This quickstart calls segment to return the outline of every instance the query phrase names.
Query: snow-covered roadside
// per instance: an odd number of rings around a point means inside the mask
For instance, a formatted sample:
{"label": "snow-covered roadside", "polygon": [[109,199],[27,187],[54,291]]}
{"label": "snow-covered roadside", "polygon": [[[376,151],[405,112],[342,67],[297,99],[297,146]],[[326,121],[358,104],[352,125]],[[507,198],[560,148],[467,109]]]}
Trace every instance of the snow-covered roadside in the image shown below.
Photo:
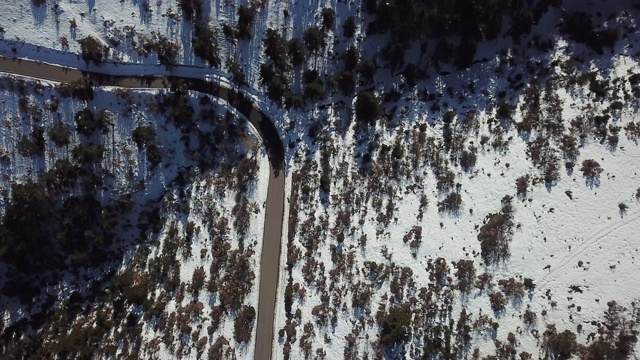
{"label": "snow-covered roadside", "polygon": [[[196,115],[202,110],[214,109],[213,118],[201,122],[198,126],[203,135],[216,129],[219,122],[231,121],[243,137],[218,144],[217,159],[210,159],[215,167],[201,174],[191,170],[185,175],[194,180],[184,188],[175,188],[175,179],[184,176],[183,170],[194,168],[194,158],[187,152],[179,131],[161,115],[154,112],[153,99],[164,91],[130,89],[123,92],[116,88],[95,88],[95,99],[87,102],[67,98],[59,105],[60,113],[45,106],[61,96],[54,90],[55,83],[30,79],[23,83],[27,90],[26,101],[31,116],[27,116],[17,107],[21,96],[15,90],[15,86],[26,79],[18,76],[2,76],[0,116],[4,121],[0,134],[3,158],[2,196],[2,214],[6,207],[12,184],[38,178],[53,168],[57,160],[70,158],[69,151],[84,141],[72,130],[70,134],[70,144],[65,148],[55,147],[46,136],[45,155],[40,163],[20,153],[19,140],[35,126],[45,128],[45,135],[58,120],[71,129],[75,128],[74,115],[86,107],[93,112],[108,111],[114,122],[110,131],[93,140],[107,145],[102,164],[112,174],[113,180],[100,194],[101,201],[110,202],[114,196],[130,194],[140,206],[148,206],[148,201],[160,197],[166,210],[163,235],[176,223],[178,232],[188,234],[187,227],[197,230],[186,249],[177,252],[181,259],[178,283],[190,283],[196,267],[203,266],[209,278],[208,257],[203,257],[211,248],[208,228],[220,218],[234,219],[237,189],[224,189],[233,185],[224,179],[235,176],[233,171],[221,177],[221,166],[235,168],[235,158],[246,152],[248,159],[256,161],[256,170],[243,197],[248,197],[250,210],[246,233],[242,236],[232,233],[225,240],[232,244],[231,250],[237,250],[240,239],[244,239],[244,247],[250,249],[249,266],[257,276],[245,301],[240,305],[257,308],[258,300],[258,273],[265,213],[263,204],[266,200],[269,172],[269,163],[257,131],[234,109],[225,102],[214,98],[209,106],[200,100],[202,94],[191,92],[190,99]],[[131,271],[131,265],[145,276],[147,270],[138,266],[145,264],[163,251],[162,240],[153,236],[142,239],[136,230],[127,225],[118,234],[118,244],[125,249],[121,265],[110,263],[103,269],[96,269],[86,274],[95,279],[112,269],[121,266],[121,272]],[[165,158],[160,169],[152,167],[145,157],[145,152],[138,150],[132,135],[134,128],[148,125],[154,127]],[[8,326],[38,310],[38,300],[31,309],[13,298],[2,295],[0,299],[3,310],[4,326]],[[67,297],[74,292],[84,293],[84,280],[70,276],[46,290],[63,304]],[[238,344],[234,341],[234,316],[230,315],[220,328],[209,334],[213,338],[223,336],[244,356],[252,357],[254,343]],[[204,303],[207,309],[218,304],[209,292],[201,292],[192,301]],[[188,195],[187,215],[171,210],[180,203],[175,200],[184,197],[184,190]],[[166,304],[168,312],[174,311],[181,305],[170,300]],[[164,358],[173,358],[176,354],[164,348]],[[37,83],[42,85],[41,93],[33,93],[32,88]],[[159,289],[151,292],[151,300],[160,294]],[[208,314],[199,320],[206,326]],[[144,260],[139,257],[146,252],[150,256]],[[155,338],[143,337],[146,341],[153,342]],[[192,141],[202,141],[190,134]],[[256,338],[254,327],[250,338]],[[174,349],[177,344],[166,345]],[[140,311],[134,306],[133,313]],[[167,301],[165,292],[162,301]],[[228,113],[228,120],[222,119]]]}
{"label": "snow-covered roadside", "polygon": [[280,343],[277,334],[278,330],[284,327],[285,317],[281,315],[285,312],[283,307],[286,284],[288,283],[289,275],[286,267],[287,261],[287,242],[289,227],[290,198],[292,183],[292,172],[286,172],[284,209],[282,227],[282,237],[281,242],[282,246],[280,252],[280,266],[278,282],[278,287],[276,295],[276,305],[274,321],[273,325],[275,334],[272,345],[272,351],[271,358],[278,358]]}

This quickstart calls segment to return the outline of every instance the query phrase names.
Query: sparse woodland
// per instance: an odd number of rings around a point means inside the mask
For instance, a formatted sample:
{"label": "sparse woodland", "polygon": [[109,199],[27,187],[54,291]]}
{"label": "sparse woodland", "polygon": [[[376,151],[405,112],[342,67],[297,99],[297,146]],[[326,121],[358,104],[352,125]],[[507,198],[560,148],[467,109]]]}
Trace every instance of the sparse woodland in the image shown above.
{"label": "sparse woodland", "polygon": [[[638,54],[640,9],[634,5],[557,1],[378,1],[290,4],[283,2],[182,0],[140,8],[140,22],[161,10],[169,32],[146,31],[105,21],[103,38],[82,37],[78,54],[93,66],[124,58],[144,64],[161,64],[169,70],[182,63],[225,71],[234,85],[254,87],[275,117],[285,145],[288,183],[281,293],[276,311],[277,356],[286,359],[448,359],[626,359],[636,353],[640,304],[630,279],[637,275],[636,246],[630,241],[640,197],[636,174],[640,135]],[[191,93],[177,83],[172,91],[153,95],[121,90],[108,91],[84,82],[50,85],[4,79],[2,114],[0,259],[21,275],[3,284],[2,297],[39,301],[26,308],[30,318],[12,315],[2,327],[2,356],[89,358],[99,346],[99,357],[249,359],[256,322],[258,257],[263,206],[255,187],[266,173],[260,166],[260,147],[253,143],[243,122],[207,97]],[[58,289],[44,291],[44,283],[59,283]],[[40,336],[21,336],[31,328]]]}
{"label": "sparse woodland", "polygon": [[[206,356],[220,350],[208,344],[208,337],[216,337],[218,346],[230,355],[252,339],[255,316],[255,229],[262,229],[256,187],[260,166],[259,139],[249,131],[246,121],[237,117],[206,95],[183,91],[178,83],[175,90],[149,94],[119,89],[111,91],[83,83],[52,85],[1,78],[2,97],[9,99],[18,106],[3,105],[3,202],[0,244],[2,262],[15,274],[2,284],[1,294],[23,301],[27,311],[41,307],[27,319],[3,326],[2,353],[6,358],[75,356],[128,356],[138,358],[156,356],[159,351],[178,357]],[[41,337],[22,336],[28,326],[37,329]],[[226,328],[230,329],[233,338],[225,339]],[[52,288],[42,287],[45,283],[58,285]],[[10,174],[26,174],[16,178]]]}

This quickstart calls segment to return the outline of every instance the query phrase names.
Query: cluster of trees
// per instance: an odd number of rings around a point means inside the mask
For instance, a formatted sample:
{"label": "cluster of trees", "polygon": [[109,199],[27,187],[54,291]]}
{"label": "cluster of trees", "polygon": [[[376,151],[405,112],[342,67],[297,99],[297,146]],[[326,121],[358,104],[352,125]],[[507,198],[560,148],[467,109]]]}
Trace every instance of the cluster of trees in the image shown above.
{"label": "cluster of trees", "polygon": [[584,44],[599,54],[603,54],[605,48],[613,49],[620,36],[619,31],[617,27],[605,28],[596,30],[594,28],[591,16],[582,12],[570,13],[565,14],[559,27],[560,32],[564,35],[577,42]]}
{"label": "cluster of trees", "polygon": [[[15,266],[20,273],[30,275],[40,272],[44,269],[58,269],[69,255],[76,265],[90,265],[104,260],[104,252],[113,239],[113,230],[117,223],[117,215],[110,206],[104,206],[91,195],[83,196],[69,196],[63,202],[58,194],[65,189],[65,181],[73,181],[64,177],[58,188],[53,188],[51,184],[44,184],[33,182],[17,183],[12,186],[12,196],[0,225],[0,259]],[[72,176],[69,172],[78,171],[77,167],[72,167],[63,175]],[[50,170],[59,173],[64,165],[59,163],[56,170]],[[49,179],[52,175],[47,174],[45,178]]]}
{"label": "cluster of trees", "polygon": [[[344,61],[343,70],[333,76],[325,76],[316,70],[316,63],[327,46],[328,31],[334,31],[336,16],[334,10],[330,8],[323,8],[320,12],[321,23],[316,26],[311,26],[306,29],[301,38],[292,38],[287,42],[277,29],[268,29],[264,40],[264,50],[268,60],[260,69],[260,84],[266,87],[267,94],[272,101],[288,106],[302,107],[309,102],[314,103],[326,97],[328,93],[337,90],[348,96],[352,96],[356,86],[355,79],[356,72],[362,72],[365,83],[372,80],[376,67],[374,62],[368,62],[365,66],[360,66],[360,53],[354,45],[338,57]],[[311,66],[302,75],[302,81],[303,91],[298,94],[292,93],[290,81],[292,77],[291,71],[300,69],[307,60]],[[357,26],[354,17],[349,17],[343,25],[344,37],[352,37],[355,33]],[[225,33],[230,33],[229,28]]]}
{"label": "cluster of trees", "polygon": [[219,46],[214,32],[209,25],[209,20],[203,13],[202,0],[179,0],[178,5],[182,10],[183,16],[194,24],[194,29],[192,37],[193,53],[200,58],[211,67],[219,67],[221,63],[219,55]]}
{"label": "cluster of trees", "polygon": [[[554,0],[526,1],[522,0],[514,1],[499,0],[477,1],[454,0],[445,2],[403,1],[398,0],[384,1],[369,0],[365,2],[365,11],[376,15],[368,30],[370,34],[390,32],[393,40],[385,49],[389,52],[399,54],[393,57],[403,56],[404,50],[414,41],[422,42],[434,39],[437,45],[432,56],[434,61],[452,62],[459,67],[465,67],[471,64],[479,42],[483,40],[494,40],[501,34],[503,22],[507,19],[512,25],[507,33],[515,40],[528,33],[533,25],[547,10]],[[451,37],[461,37],[456,47],[451,41]]]}
{"label": "cluster of trees", "polygon": [[[98,134],[106,134],[113,124],[113,115],[105,109],[95,114],[89,107],[76,112],[74,118],[77,132],[82,141],[70,150],[70,159],[60,159],[44,173],[41,182],[13,183],[10,203],[0,223],[0,246],[2,259],[15,266],[24,273],[57,267],[70,255],[75,264],[88,265],[100,261],[104,251],[110,244],[117,221],[116,213],[109,205],[105,206],[92,195],[92,191],[103,184],[103,171],[102,164],[104,149]],[[71,143],[72,129],[59,120],[48,130],[38,126],[34,127],[30,135],[23,135],[18,144],[18,149],[23,156],[43,156],[45,151],[45,133],[56,147],[68,147]],[[93,93],[84,89],[86,84],[79,83],[61,86],[68,97],[77,90],[82,97],[92,97]],[[86,195],[78,195],[80,189],[86,191]]]}
{"label": "cluster of trees", "polygon": [[[72,82],[62,82],[56,85],[55,89],[59,93],[62,98],[75,98],[82,101],[88,101],[93,100],[94,96],[94,92],[93,87],[91,82],[85,78]],[[57,100],[51,103],[55,104]]]}
{"label": "cluster of trees", "polygon": [[388,349],[392,349],[396,346],[401,344],[407,340],[411,333],[411,310],[409,306],[399,306],[390,308],[388,312],[382,316],[380,323],[380,344]]}
{"label": "cluster of trees", "polygon": [[159,63],[163,65],[169,70],[177,64],[180,47],[177,43],[170,40],[165,36],[157,32],[153,31],[150,37],[139,35],[138,40],[138,44],[135,49],[138,54],[145,57],[154,51],[157,55]]}

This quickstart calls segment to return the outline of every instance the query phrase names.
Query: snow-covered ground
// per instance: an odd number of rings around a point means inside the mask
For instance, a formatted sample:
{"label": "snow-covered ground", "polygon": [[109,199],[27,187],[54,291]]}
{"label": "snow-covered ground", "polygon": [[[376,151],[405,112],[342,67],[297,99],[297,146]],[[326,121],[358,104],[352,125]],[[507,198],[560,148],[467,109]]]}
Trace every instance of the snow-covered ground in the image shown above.
{"label": "snow-covered ground", "polygon": [[[357,130],[351,110],[353,99],[336,96],[325,102],[345,101],[347,105],[284,112],[265,99],[258,86],[258,68],[264,60],[261,41],[267,28],[277,28],[286,38],[299,37],[305,28],[319,21],[318,10],[328,5],[336,10],[338,30],[346,17],[355,14],[361,27],[360,2],[313,1],[309,2],[271,1],[257,13],[253,41],[228,44],[220,32],[222,24],[236,24],[236,8],[245,1],[203,2],[218,35],[222,59],[232,57],[242,65],[256,100],[274,117],[288,146],[287,168],[288,209],[285,224],[290,235],[283,239],[283,269],[290,263],[292,271],[282,270],[275,328],[280,331],[273,354],[280,359],[285,351],[293,358],[378,358],[381,320],[390,308],[406,305],[413,311],[412,336],[403,350],[406,358],[420,357],[450,326],[453,337],[462,337],[460,314],[464,309],[472,328],[470,344],[456,354],[471,358],[478,347],[480,356],[497,355],[496,347],[509,344],[536,357],[545,355],[541,345],[546,325],[555,324],[559,333],[567,329],[577,334],[579,343],[588,344],[611,300],[631,310],[640,295],[635,286],[639,274],[637,234],[640,226],[638,200],[640,147],[628,131],[620,129],[617,144],[602,143],[590,133],[581,140],[574,170],[567,170],[558,139],[543,133],[559,158],[558,179],[547,185],[526,150],[539,133],[518,133],[516,124],[521,123],[531,102],[524,96],[536,77],[542,94],[541,117],[563,124],[562,134],[579,139],[580,129],[570,123],[581,116],[589,120],[605,114],[612,115],[607,125],[620,127],[640,121],[637,99],[628,78],[638,67],[638,31],[624,33],[613,52],[596,55],[584,47],[554,36],[552,50],[540,55],[532,48],[516,53],[504,39],[482,45],[476,57],[490,59],[463,71],[429,72],[429,78],[385,107],[396,110],[390,121],[380,121],[375,129]],[[181,45],[181,65],[174,72],[229,80],[224,71],[207,69],[190,51],[191,24],[167,17],[168,10],[179,13],[175,0],[151,3],[151,14],[141,11],[142,2],[97,0],[88,2],[58,1],[59,9],[32,7],[28,0],[2,5],[0,24],[5,30],[0,46],[1,54],[29,58],[81,68],[87,67],[76,55],[80,50],[76,40],[92,34],[108,43],[116,28],[135,27],[135,33],[150,36],[154,31]],[[507,260],[491,266],[484,263],[478,236],[489,215],[500,212],[505,195],[513,196],[513,232]],[[366,39],[359,31],[354,40],[345,40],[330,31],[327,50],[305,66],[336,74],[334,55],[352,43],[358,45],[365,59],[371,59],[383,37]],[[166,74],[153,55],[141,58],[124,42],[112,51],[108,60],[130,62],[138,65],[107,64],[100,67],[104,72]],[[443,118],[450,109],[456,114],[453,134],[462,136],[461,149],[477,148],[477,162],[466,172],[443,148]],[[497,281],[531,279],[536,288],[509,299],[504,311],[493,312],[488,295],[506,290]],[[460,291],[454,262],[473,259],[476,281],[482,273],[493,277],[483,289],[472,286],[466,295]],[[376,77],[375,89],[380,98],[403,85],[402,78],[382,68]],[[592,71],[597,81],[609,80],[608,96],[601,100],[590,90],[588,77],[571,84],[570,80]],[[598,181],[588,181],[579,169],[585,159],[595,159],[603,168]],[[462,208],[454,213],[438,211],[438,203],[451,193],[461,194]],[[450,189],[439,190],[433,162],[452,172],[454,179]],[[194,269],[211,261],[195,256],[184,263],[179,280],[189,283]],[[560,13],[553,9],[532,31],[545,35],[555,26]],[[495,121],[501,101],[515,106],[511,121]],[[516,193],[516,180],[527,174],[535,182],[523,196]],[[251,237],[259,237],[263,217],[258,213],[252,222]],[[609,22],[636,27],[635,16],[620,17]],[[229,194],[217,202],[221,213],[230,215]],[[231,321],[225,322],[220,332],[228,339],[233,339]],[[322,174],[331,182],[328,195],[319,189]],[[266,179],[266,160],[262,154],[258,179]],[[290,315],[284,310],[289,286],[292,290]],[[531,325],[524,322],[526,310],[537,314]],[[616,96],[624,103],[622,109],[609,109]],[[471,110],[475,113],[467,129],[462,123]],[[428,154],[430,146],[442,157],[436,161]],[[361,166],[365,154],[372,157],[372,165]],[[155,333],[147,328],[144,338],[153,342]],[[263,194],[264,182],[257,182],[255,194]],[[204,178],[192,184],[194,191],[203,187]],[[558,101],[561,112],[553,114],[552,101]],[[68,50],[60,45],[62,35],[69,39]],[[203,197],[214,196],[215,187],[201,193]],[[72,33],[68,23],[75,18],[78,28]],[[158,355],[173,357],[162,345]],[[255,290],[246,302],[255,307]],[[240,354],[248,358],[252,352],[250,345]],[[251,259],[260,259],[257,246]],[[437,96],[429,101],[422,91]],[[494,148],[498,140],[508,142]],[[201,249],[194,244],[193,255]]]}
{"label": "snow-covered ground", "polygon": [[[4,122],[0,132],[3,160],[1,185],[3,215],[10,198],[12,184],[40,179],[62,159],[72,160],[73,148],[88,141],[74,132],[76,113],[86,107],[96,114],[106,108],[111,116],[112,129],[89,142],[97,142],[105,146],[101,167],[110,181],[93,194],[104,204],[109,204],[123,195],[131,195],[134,202],[138,204],[133,216],[123,215],[119,222],[115,244],[123,250],[121,259],[115,258],[99,267],[89,271],[90,277],[69,274],[48,284],[44,292],[55,296],[61,306],[73,292],[84,294],[88,279],[101,279],[112,269],[128,274],[132,271],[146,281],[159,281],[150,285],[149,304],[163,304],[160,313],[142,323],[140,356],[172,358],[178,353],[194,356],[196,343],[202,338],[209,339],[197,347],[204,352],[220,337],[227,339],[229,347],[237,349],[239,357],[252,357],[254,343],[240,344],[234,340],[234,321],[238,311],[225,311],[218,316],[219,325],[212,327],[209,311],[221,305],[220,296],[206,284],[212,279],[211,258],[213,251],[224,251],[237,257],[242,255],[256,279],[242,278],[248,291],[246,299],[234,298],[239,309],[243,306],[257,308],[258,273],[264,217],[264,204],[266,200],[269,164],[258,133],[234,108],[214,98],[209,104],[201,102],[202,94],[192,92],[189,98],[199,122],[197,130],[186,134],[195,150],[187,148],[184,133],[153,105],[164,91],[95,88],[94,100],[86,102],[75,99],[62,99],[53,84],[38,81],[42,90],[34,91],[34,81],[18,77],[3,76],[0,80],[2,84],[0,114]],[[150,126],[155,129],[163,158],[157,168],[146,159],[146,151],[139,150],[132,136],[133,130],[141,126]],[[22,304],[15,297],[0,295],[4,326],[9,326],[38,309],[45,297],[37,296],[35,304]],[[45,129],[46,144],[43,157],[29,157],[20,151],[20,140],[38,126]],[[139,212],[155,208],[160,203],[162,231],[158,234],[139,227]],[[49,130],[59,121],[70,129],[70,144],[59,148],[48,138]],[[194,328],[185,339],[185,330],[171,327],[159,330],[158,323],[184,315],[185,311]],[[227,287],[237,263],[222,263],[215,274],[218,289]],[[170,277],[154,275],[154,265],[162,262],[168,253],[179,266]],[[205,287],[202,291],[191,289],[195,270],[204,269]],[[176,343],[152,344],[163,334],[184,339]],[[242,230],[234,223],[245,207],[247,212],[247,228]],[[248,190],[242,192],[237,188],[239,172],[247,179]],[[60,199],[79,196],[86,192],[76,187]],[[142,314],[139,306],[128,304],[127,312]],[[175,281],[180,290],[167,290],[166,281]],[[28,113],[23,112],[18,105],[22,98],[27,100]],[[217,150],[212,152],[193,153],[205,149],[209,141]],[[62,104],[53,111],[49,105],[57,98]],[[178,241],[179,250],[167,250],[168,245]],[[189,304],[203,306],[193,315]],[[16,89],[17,85],[27,90],[23,97]],[[198,156],[216,156],[202,163]],[[3,265],[3,287],[7,282],[6,269]],[[134,221],[134,226],[123,224],[127,218]],[[111,308],[104,303],[100,311]],[[114,341],[106,337],[105,346]],[[188,183],[179,186],[181,178]],[[87,317],[96,315],[88,310]],[[255,328],[250,338],[255,338]]]}

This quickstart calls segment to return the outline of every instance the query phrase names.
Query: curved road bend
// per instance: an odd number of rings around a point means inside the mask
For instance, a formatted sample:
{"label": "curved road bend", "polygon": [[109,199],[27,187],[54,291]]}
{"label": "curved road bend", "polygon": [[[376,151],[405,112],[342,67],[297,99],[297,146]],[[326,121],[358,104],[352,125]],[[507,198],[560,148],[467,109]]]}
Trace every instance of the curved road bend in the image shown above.
{"label": "curved road bend", "polygon": [[246,116],[259,133],[267,150],[270,168],[263,237],[263,244],[260,267],[259,302],[256,335],[255,360],[271,359],[274,334],[274,322],[281,245],[285,195],[284,156],[284,147],[274,123],[253,101],[238,89],[230,88],[206,80],[175,76],[127,76],[103,74],[30,61],[10,58],[0,56],[0,72],[25,76],[58,82],[69,82],[87,78],[93,81],[95,86],[111,86],[129,88],[165,88],[176,80],[185,82],[188,89],[209,94],[227,102],[241,113]]}

